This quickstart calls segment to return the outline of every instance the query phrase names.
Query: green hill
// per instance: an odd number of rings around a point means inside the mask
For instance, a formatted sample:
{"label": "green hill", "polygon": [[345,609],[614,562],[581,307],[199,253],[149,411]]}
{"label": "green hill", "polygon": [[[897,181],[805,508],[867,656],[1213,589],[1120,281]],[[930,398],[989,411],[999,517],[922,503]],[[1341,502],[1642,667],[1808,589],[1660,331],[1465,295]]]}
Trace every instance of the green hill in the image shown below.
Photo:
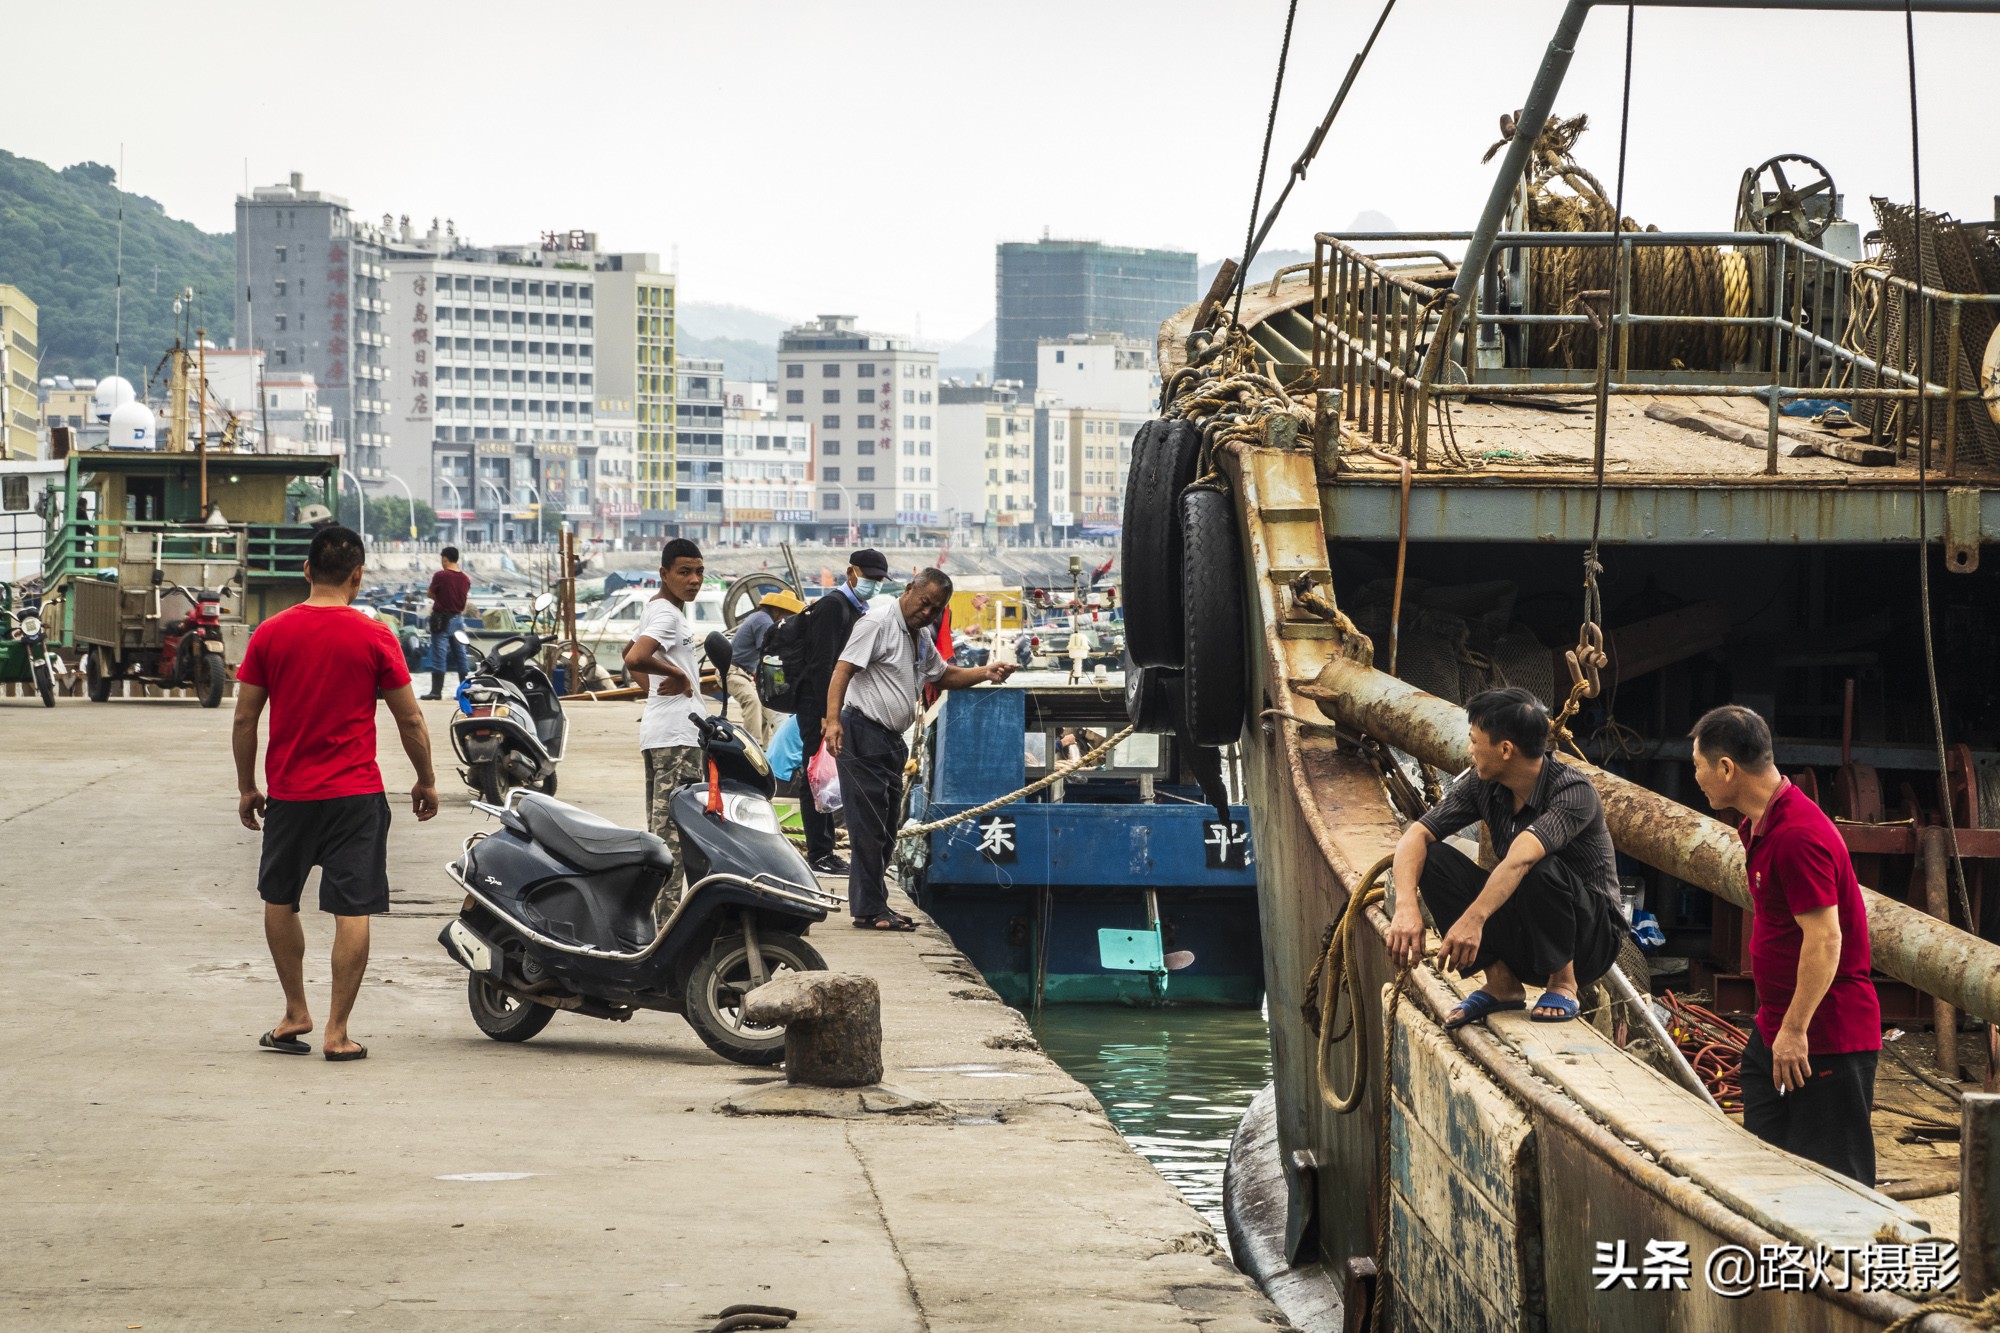
{"label": "green hill", "polygon": [[186,286],[198,290],[197,312],[212,341],[223,346],[233,331],[234,243],[231,235],[213,235],[168,217],[156,201],[116,189],[114,169],[87,161],[55,171],[41,163],[0,150],[0,281],[18,286],[39,304],[42,375],[102,376],[112,372],[118,210],[124,206],[123,369],[126,377],[140,386],[174,339],[173,294]]}

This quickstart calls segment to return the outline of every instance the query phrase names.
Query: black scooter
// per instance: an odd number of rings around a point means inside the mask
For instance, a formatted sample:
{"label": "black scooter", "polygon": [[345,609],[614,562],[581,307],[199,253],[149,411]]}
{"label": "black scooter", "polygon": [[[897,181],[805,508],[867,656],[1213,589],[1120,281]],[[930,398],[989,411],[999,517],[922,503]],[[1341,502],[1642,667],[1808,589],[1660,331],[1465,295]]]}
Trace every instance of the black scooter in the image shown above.
{"label": "black scooter", "polygon": [[[534,603],[535,616],[527,633],[500,640],[479,656],[478,666],[460,688],[460,710],[450,723],[450,741],[464,766],[460,776],[487,804],[500,805],[511,787],[531,787],[548,796],[557,791],[556,767],[566,750],[568,726],[559,695],[535,659],[549,640],[537,632],[542,616],[553,609],[554,597],[544,592]],[[471,652],[480,652],[461,629],[454,637]]]}
{"label": "black scooter", "polygon": [[781,972],[824,970],[827,963],[802,936],[843,900],[819,888],[813,872],[780,830],[771,802],[776,779],[753,737],[725,717],[701,720],[707,777],[675,792],[669,811],[679,831],[687,885],[672,915],[656,929],[652,907],[674,864],[663,841],[534,792],[514,789],[504,805],[473,803],[501,820],[498,832],[474,834],[447,872],[468,894],[461,912],[438,936],[446,951],[469,971],[468,1002],[477,1026],[494,1040],[520,1042],[539,1034],[559,1010],[623,1022],[639,1008],[681,1013],[708,1048],[740,1064],[771,1065],[783,1061],[784,1030],[745,1023],[740,997]]}

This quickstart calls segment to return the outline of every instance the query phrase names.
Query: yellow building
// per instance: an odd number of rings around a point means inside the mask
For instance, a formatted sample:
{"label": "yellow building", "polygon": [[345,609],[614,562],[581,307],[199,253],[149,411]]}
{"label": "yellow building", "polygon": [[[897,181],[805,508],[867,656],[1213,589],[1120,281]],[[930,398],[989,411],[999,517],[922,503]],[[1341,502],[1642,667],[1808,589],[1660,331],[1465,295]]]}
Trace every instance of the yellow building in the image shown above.
{"label": "yellow building", "polygon": [[[1052,473],[1051,506],[1074,514],[1072,526],[1117,524],[1124,471],[1119,462],[1120,414],[1114,410],[1078,408],[1067,410],[1067,459],[1057,459]],[[1058,506],[1056,491],[1066,489],[1066,501]]]}
{"label": "yellow building", "polygon": [[39,456],[40,409],[38,395],[39,367],[38,305],[15,286],[0,283],[0,459],[32,459]]}

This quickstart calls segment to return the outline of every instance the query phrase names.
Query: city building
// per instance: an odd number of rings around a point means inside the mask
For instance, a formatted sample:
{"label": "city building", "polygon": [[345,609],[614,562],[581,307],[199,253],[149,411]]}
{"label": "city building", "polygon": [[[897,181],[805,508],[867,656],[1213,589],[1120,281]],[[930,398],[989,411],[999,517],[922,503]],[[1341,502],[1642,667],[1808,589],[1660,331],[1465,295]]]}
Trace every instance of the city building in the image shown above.
{"label": "city building", "polygon": [[262,399],[258,414],[258,428],[269,452],[282,454],[331,452],[335,447],[333,410],[321,401],[317,384],[309,373],[269,374],[259,382]]}
{"label": "city building", "polygon": [[553,233],[544,241],[566,262],[588,261],[596,278],[596,374],[600,411],[631,422],[636,514],[618,516],[620,534],[658,538],[666,535],[674,502],[674,449],[676,382],[676,289],[674,276],[662,271],[656,253],[598,253],[593,233]]}
{"label": "city building", "polygon": [[680,535],[700,542],[716,540],[724,520],[723,479],[724,363],[715,359],[691,358],[676,362],[676,391],[673,406],[673,503],[665,518],[672,530],[665,535]]}
{"label": "city building", "polygon": [[84,448],[93,447],[86,440],[85,432],[102,426],[93,412],[92,401],[98,387],[98,381],[90,378],[73,379],[64,375],[41,380],[39,387],[44,439],[56,428],[67,428],[71,433],[70,439],[73,447]]}
{"label": "city building", "polygon": [[853,535],[886,544],[920,541],[942,527],[939,509],[938,353],[914,348],[906,337],[856,330],[852,316],[825,315],[783,333],[779,344],[778,410],[787,422],[804,423],[813,435],[813,455],[808,471],[817,500],[812,537],[837,543]]}
{"label": "city building", "polygon": [[1074,333],[1065,337],[1039,339],[1036,349],[1037,370],[1036,393],[1054,394],[1067,404],[1110,409],[1142,421],[1156,414],[1161,384],[1154,341],[1113,332]]}
{"label": "city building", "polygon": [[42,412],[40,395],[38,305],[17,287],[0,283],[0,459],[29,460],[39,458]]}
{"label": "city building", "polygon": [[997,247],[995,380],[1020,380],[1030,392],[1040,387],[1038,347],[1042,339],[1067,339],[1071,334],[1112,333],[1151,342],[1163,320],[1196,300],[1196,256],[1191,252],[1111,246],[1093,241],[1053,240],[1046,237],[1039,242],[1003,242]]}
{"label": "city building", "polygon": [[815,518],[812,488],[807,476],[812,450],[812,432],[806,422],[783,420],[775,384],[768,381],[723,381],[722,491],[723,521],[719,536],[721,545],[775,547],[779,542],[803,542]]}
{"label": "city building", "polygon": [[[1128,467],[1122,462],[1120,437],[1125,415],[1113,410],[1086,407],[1060,408],[1049,409],[1053,445],[1049,494],[1050,524],[1064,536],[1094,539],[1115,536],[1119,531],[1123,488]],[[1129,443],[1121,447],[1129,459]]]}
{"label": "city building", "polygon": [[591,514],[577,524],[576,531],[586,540],[604,543],[619,549],[638,539],[641,509],[637,479],[637,450],[638,424],[629,412],[606,414],[601,408],[596,423],[596,457],[585,459],[587,491]]}
{"label": "city building", "polygon": [[353,474],[365,482],[385,477],[384,451],[389,447],[387,385],[387,272],[384,266],[385,231],[355,217],[342,196],[304,189],[302,174],[292,172],[286,184],[258,188],[236,200],[236,322],[238,346],[265,351],[269,373],[311,375],[333,417],[335,434]]}
{"label": "city building", "polygon": [[1047,488],[1037,477],[1036,458],[1037,412],[1032,403],[1023,399],[1021,384],[1004,381],[993,384],[948,382],[939,389],[940,494],[947,509],[946,521],[954,530],[987,545],[1033,544],[1038,494]]}
{"label": "city building", "polygon": [[405,220],[396,235],[383,243],[395,308],[390,352],[391,438],[381,475],[430,494],[435,510],[469,540],[536,541],[586,516],[580,461],[594,456],[596,443],[596,275],[591,265],[550,244],[482,248],[457,234],[453,224],[417,236]]}

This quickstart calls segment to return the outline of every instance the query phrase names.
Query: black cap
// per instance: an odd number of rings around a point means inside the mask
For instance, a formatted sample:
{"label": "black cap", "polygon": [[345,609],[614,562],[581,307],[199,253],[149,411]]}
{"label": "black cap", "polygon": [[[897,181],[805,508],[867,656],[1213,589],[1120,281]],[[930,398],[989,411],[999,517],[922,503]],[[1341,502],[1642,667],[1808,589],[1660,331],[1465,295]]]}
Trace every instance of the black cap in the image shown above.
{"label": "black cap", "polygon": [[880,579],[888,577],[889,569],[886,558],[882,552],[873,548],[865,548],[851,553],[849,564],[858,569],[862,576]]}

